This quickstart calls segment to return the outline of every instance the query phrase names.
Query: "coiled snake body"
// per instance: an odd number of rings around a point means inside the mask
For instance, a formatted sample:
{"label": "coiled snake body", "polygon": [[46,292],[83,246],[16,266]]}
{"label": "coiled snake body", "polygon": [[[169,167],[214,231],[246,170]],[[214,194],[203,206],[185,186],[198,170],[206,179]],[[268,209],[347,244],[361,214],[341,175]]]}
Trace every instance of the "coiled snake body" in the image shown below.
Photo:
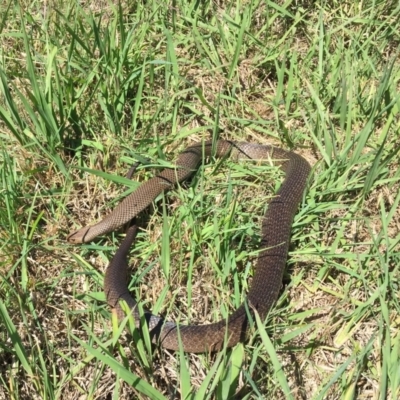
{"label": "coiled snake body", "polygon": [[[100,235],[113,231],[122,226],[147,207],[161,192],[190,177],[197,169],[203,158],[213,155],[220,157],[229,156],[238,159],[270,160],[284,171],[286,176],[277,194],[270,202],[263,220],[260,249],[253,279],[246,301],[247,305],[243,304],[225,320],[207,325],[177,325],[145,311],[144,315],[148,325],[152,341],[172,350],[178,350],[181,344],[184,351],[195,353],[220,350],[225,345],[229,347],[244,339],[248,325],[247,313],[255,309],[263,319],[278,296],[281,285],[288,252],[292,222],[305,188],[310,169],[308,162],[302,156],[275,147],[241,142],[218,141],[214,143],[208,142],[190,146],[179,155],[175,168],[165,169],[159,174],[141,185],[118,205],[112,213],[93,226],[84,227],[68,236],[67,241],[74,243],[88,242]],[[115,311],[120,319],[126,315],[120,305],[119,300],[125,300],[134,315],[135,324],[140,327],[140,317],[136,302],[129,293],[126,282],[128,267],[127,256],[135,234],[135,228],[130,228],[106,271],[105,280],[105,291],[108,303]]]}

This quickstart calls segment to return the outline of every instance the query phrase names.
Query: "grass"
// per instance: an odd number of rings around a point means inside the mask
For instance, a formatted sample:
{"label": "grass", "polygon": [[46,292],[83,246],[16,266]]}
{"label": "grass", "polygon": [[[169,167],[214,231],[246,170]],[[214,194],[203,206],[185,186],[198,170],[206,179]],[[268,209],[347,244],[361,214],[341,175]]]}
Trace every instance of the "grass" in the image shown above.
{"label": "grass", "polygon": [[[96,398],[269,399],[397,399],[400,395],[400,314],[399,295],[400,235],[399,192],[400,25],[398,1],[351,2],[189,1],[120,3],[14,1],[0,3],[0,135],[1,139],[0,238],[0,398],[11,399]],[[191,355],[152,347],[144,335],[129,335],[111,320],[102,289],[104,272],[121,239],[119,232],[78,248],[65,243],[67,232],[105,216],[121,198],[173,160],[190,143],[212,137],[275,144],[302,153],[314,167],[309,186],[293,223],[291,251],[280,297],[265,322],[256,319],[247,342],[216,354]],[[192,181],[160,198],[144,216],[145,222],[132,252],[132,291],[147,307],[176,321],[206,323],[225,316],[242,302],[249,285],[259,237],[259,223],[268,199],[281,183],[280,174],[268,165],[226,162],[214,161],[202,167]],[[132,183],[122,177],[135,160],[145,161]]]}

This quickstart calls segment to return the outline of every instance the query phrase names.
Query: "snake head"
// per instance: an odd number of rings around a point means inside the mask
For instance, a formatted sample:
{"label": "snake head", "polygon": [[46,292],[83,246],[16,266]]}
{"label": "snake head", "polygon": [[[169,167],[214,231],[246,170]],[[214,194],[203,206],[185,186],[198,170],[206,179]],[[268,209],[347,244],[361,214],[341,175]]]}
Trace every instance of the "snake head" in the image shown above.
{"label": "snake head", "polygon": [[76,244],[83,243],[90,241],[90,239],[87,235],[90,229],[90,227],[84,227],[80,229],[69,234],[66,239],[70,243]]}

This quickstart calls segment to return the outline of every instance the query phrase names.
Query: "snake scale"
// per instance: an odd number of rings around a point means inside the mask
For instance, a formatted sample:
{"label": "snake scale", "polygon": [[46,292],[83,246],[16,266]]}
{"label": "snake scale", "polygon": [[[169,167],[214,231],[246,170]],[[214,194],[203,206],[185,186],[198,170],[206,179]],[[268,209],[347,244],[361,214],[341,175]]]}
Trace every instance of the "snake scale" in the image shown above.
{"label": "snake scale", "polygon": [[[251,284],[246,301],[226,319],[207,325],[182,325],[167,321],[144,310],[144,317],[147,322],[152,341],[168,349],[177,350],[182,346],[184,351],[196,353],[219,350],[225,346],[230,347],[244,339],[249,323],[247,313],[256,310],[263,319],[277,298],[281,285],[288,252],[292,222],[303,194],[310,171],[310,165],[302,156],[276,147],[242,142],[221,141],[192,144],[179,154],[175,168],[165,168],[158,175],[143,183],[100,222],[92,226],[84,227],[66,237],[70,243],[83,243],[91,241],[98,236],[115,230],[128,222],[148,206],[161,192],[186,179],[196,172],[202,160],[210,156],[221,157],[229,156],[234,159],[270,160],[285,172],[285,178],[279,190],[270,202],[262,223],[260,250]],[[121,320],[126,315],[120,304],[120,300],[124,300],[132,311],[135,322],[139,328],[141,321],[137,305],[127,288],[128,263],[127,257],[136,233],[136,226],[129,228],[125,237],[108,267],[105,277],[105,291],[108,303]]]}

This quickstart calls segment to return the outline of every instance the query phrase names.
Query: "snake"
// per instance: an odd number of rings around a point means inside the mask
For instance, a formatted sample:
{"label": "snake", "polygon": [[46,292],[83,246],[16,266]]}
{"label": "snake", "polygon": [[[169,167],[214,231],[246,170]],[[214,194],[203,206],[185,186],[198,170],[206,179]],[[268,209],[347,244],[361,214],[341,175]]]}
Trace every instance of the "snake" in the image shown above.
{"label": "snake", "polygon": [[181,350],[192,353],[198,353],[219,351],[245,341],[253,315],[257,312],[263,321],[279,295],[288,254],[292,224],[305,190],[311,169],[310,164],[299,154],[270,145],[222,140],[193,143],[178,155],[175,167],[163,169],[159,174],[142,183],[128,196],[120,202],[114,210],[98,223],[83,227],[67,236],[68,242],[77,244],[90,242],[99,235],[103,235],[124,226],[152,203],[159,194],[192,176],[203,162],[212,157],[219,158],[229,157],[234,160],[243,160],[268,161],[280,168],[285,176],[278,190],[269,203],[261,224],[261,238],[254,272],[247,296],[243,303],[226,318],[214,323],[202,325],[186,325],[174,323],[152,313],[146,309],[140,311],[137,303],[130,293],[127,286],[128,270],[128,255],[137,231],[136,224],[130,227],[105,272],[104,286],[107,302],[120,321],[126,317],[127,311],[132,313],[136,328],[141,328],[146,323],[152,342],[170,350]]}

